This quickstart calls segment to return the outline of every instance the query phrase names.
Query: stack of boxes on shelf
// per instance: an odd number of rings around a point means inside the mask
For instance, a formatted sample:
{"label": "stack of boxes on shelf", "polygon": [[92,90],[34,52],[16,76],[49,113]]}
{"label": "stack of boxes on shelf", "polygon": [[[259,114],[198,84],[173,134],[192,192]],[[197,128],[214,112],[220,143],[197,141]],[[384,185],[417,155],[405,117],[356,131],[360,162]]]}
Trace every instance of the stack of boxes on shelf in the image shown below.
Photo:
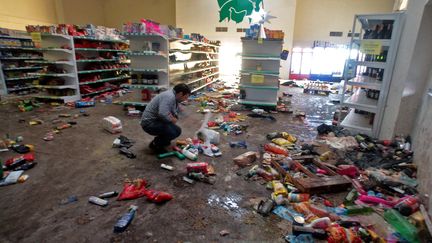
{"label": "stack of boxes on shelf", "polygon": [[[27,26],[28,33],[42,33],[42,44],[47,46],[45,38],[49,36],[53,38],[56,36],[71,39],[72,44],[69,48],[72,53],[74,58],[73,64],[78,78],[76,83],[79,87],[78,96],[85,97],[90,97],[117,91],[120,87],[120,83],[130,78],[128,61],[125,54],[129,49],[129,43],[114,29],[98,26],[88,25],[83,27],[68,25],[59,25],[57,26]],[[64,61],[59,59],[56,61]],[[64,63],[60,65],[68,65]]]}
{"label": "stack of boxes on shelf", "polygon": [[27,73],[43,68],[39,65],[31,63],[25,61],[43,59],[40,51],[34,48],[34,44],[29,36],[18,36],[19,33],[11,32],[6,29],[0,29],[0,85],[0,94],[28,94],[36,91],[32,81],[38,78]]}
{"label": "stack of boxes on shelf", "polygon": [[145,106],[156,94],[172,85],[180,83],[185,83],[189,85],[194,92],[207,86],[216,81],[219,73],[217,56],[218,54],[219,42],[211,42],[201,35],[198,34],[184,35],[182,29],[159,24],[153,21],[143,19],[138,23],[128,23],[123,25],[123,35],[127,37],[130,41],[130,47],[131,51],[128,55],[131,61],[131,66],[132,78],[129,84],[121,85],[130,89],[132,93],[123,97],[121,103],[127,105],[140,105]]}
{"label": "stack of boxes on shelf", "polygon": [[[367,15],[356,15],[353,27],[356,33],[361,33],[359,37],[352,36],[350,47],[352,53],[357,53],[355,58],[348,60],[344,72],[345,83],[342,98],[342,105],[348,107],[349,111],[346,117],[339,117],[340,125],[357,132],[361,132],[374,137],[379,137],[384,108],[392,76],[394,61],[400,36],[401,20],[401,13],[395,13],[393,14]],[[347,91],[352,89],[352,95]]]}
{"label": "stack of boxes on shelf", "polygon": [[246,33],[246,37],[242,38],[242,64],[240,84],[240,98],[239,103],[246,105],[276,107],[278,99],[279,83],[280,55],[282,51],[283,37],[283,32],[277,31],[266,31],[273,38],[259,38],[258,35],[260,27],[253,25]]}

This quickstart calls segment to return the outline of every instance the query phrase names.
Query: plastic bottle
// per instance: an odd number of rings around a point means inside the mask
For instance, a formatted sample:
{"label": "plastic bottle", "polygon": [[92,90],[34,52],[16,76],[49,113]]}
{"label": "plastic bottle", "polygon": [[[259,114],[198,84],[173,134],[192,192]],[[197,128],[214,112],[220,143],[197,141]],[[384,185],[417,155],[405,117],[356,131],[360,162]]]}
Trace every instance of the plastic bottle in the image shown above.
{"label": "plastic bottle", "polygon": [[287,196],[288,194],[288,192],[284,185],[279,181],[273,180],[272,183],[273,188],[274,192],[274,193],[276,196],[280,195]]}
{"label": "plastic bottle", "polygon": [[358,205],[355,205],[351,206],[347,206],[346,209],[346,214],[349,215],[366,214],[373,212],[373,210],[372,208]]}
{"label": "plastic bottle", "polygon": [[347,205],[353,205],[354,203],[354,202],[358,196],[358,194],[356,190],[354,189],[352,189],[347,195],[344,200],[344,204]]}
{"label": "plastic bottle", "polygon": [[193,161],[196,161],[198,157],[197,156],[197,155],[193,153],[188,150],[186,149],[188,148],[184,148],[182,151],[182,154],[187,158]]}
{"label": "plastic bottle", "polygon": [[279,154],[287,156],[289,155],[287,150],[279,146],[274,144],[269,143],[264,145],[264,149],[269,152],[276,154]]}
{"label": "plastic bottle", "polygon": [[287,197],[290,202],[304,202],[309,200],[310,196],[309,194],[303,193],[289,193]]}
{"label": "plastic bottle", "polygon": [[123,232],[128,226],[132,221],[137,210],[138,206],[133,205],[129,208],[128,212],[121,216],[123,217],[119,218],[114,226],[114,232],[117,233]]}
{"label": "plastic bottle", "polygon": [[400,213],[405,216],[408,216],[414,213],[419,210],[420,204],[419,206],[419,202],[417,198],[410,196],[408,196],[403,198],[394,206],[394,210],[395,208]]}
{"label": "plastic bottle", "polygon": [[359,200],[365,203],[380,204],[390,207],[392,207],[396,205],[396,202],[385,200],[374,196],[364,195],[360,195],[358,199]]}
{"label": "plastic bottle", "polygon": [[384,218],[388,223],[392,225],[395,230],[403,237],[410,242],[411,242],[415,243],[420,242],[418,238],[418,231],[416,227],[410,223],[397,211],[393,209],[389,209],[384,212]]}

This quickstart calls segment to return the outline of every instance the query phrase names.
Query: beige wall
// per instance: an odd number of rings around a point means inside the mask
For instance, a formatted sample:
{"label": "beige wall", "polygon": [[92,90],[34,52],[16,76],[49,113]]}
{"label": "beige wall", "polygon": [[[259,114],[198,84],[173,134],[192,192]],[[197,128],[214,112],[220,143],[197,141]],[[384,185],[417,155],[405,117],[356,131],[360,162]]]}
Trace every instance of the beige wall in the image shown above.
{"label": "beige wall", "polygon": [[[348,31],[352,29],[353,18],[355,14],[382,13],[392,12],[394,5],[394,0],[298,0],[297,4],[295,20],[294,39],[294,46],[305,47],[311,47],[314,40],[327,41],[339,44],[345,44],[349,42],[349,38],[347,36]],[[343,32],[343,37],[329,37],[329,31],[339,31]]]}
{"label": "beige wall", "polygon": [[[198,32],[210,39],[222,41],[222,46],[220,50],[225,59],[236,59],[236,53],[241,52],[241,46],[240,37],[244,37],[244,33],[235,32],[237,28],[248,28],[249,25],[247,20],[239,24],[232,22],[225,22],[219,23],[219,8],[216,0],[177,0],[176,5],[176,18],[177,26],[183,28],[185,33]],[[273,0],[269,1],[265,1],[265,10],[278,17],[271,20],[271,24],[266,23],[265,27],[271,29],[277,29],[285,31],[284,48],[291,49],[292,45],[292,40],[294,28],[294,21],[296,0]],[[282,61],[281,77],[288,78],[289,61]],[[221,73],[228,75],[233,73],[238,74],[233,68],[229,67],[225,68],[224,63],[220,63],[220,69]],[[215,27],[228,27],[228,32],[215,32]]]}
{"label": "beige wall", "polygon": [[58,14],[61,16],[62,14],[63,19],[59,19],[59,23],[69,23],[81,25],[86,24],[105,25],[104,0],[58,0],[62,6],[58,10],[62,12]]}
{"label": "beige wall", "polygon": [[57,16],[56,11],[55,0],[0,0],[0,27],[14,29],[24,30],[26,25],[31,24],[50,24],[57,23]]}
{"label": "beige wall", "polygon": [[154,20],[164,24],[176,25],[176,15],[175,0],[0,0],[0,27],[7,28],[24,30],[26,25],[31,24],[47,25],[60,23],[81,24],[86,24],[90,23],[98,25],[102,25],[121,29],[122,24],[128,21],[138,21],[142,18],[146,18]]}
{"label": "beige wall", "polygon": [[159,22],[163,24],[176,25],[176,0],[104,0],[104,7],[105,25],[109,27],[113,27],[121,29],[122,24],[126,22],[136,22],[143,18],[151,19],[155,21]]}

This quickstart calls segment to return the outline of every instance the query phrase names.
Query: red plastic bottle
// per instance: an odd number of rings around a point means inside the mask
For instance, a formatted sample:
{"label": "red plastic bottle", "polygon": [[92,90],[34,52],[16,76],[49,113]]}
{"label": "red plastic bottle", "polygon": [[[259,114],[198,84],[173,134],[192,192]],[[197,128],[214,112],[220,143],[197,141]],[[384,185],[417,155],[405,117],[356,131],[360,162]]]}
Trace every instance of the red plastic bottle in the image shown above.
{"label": "red plastic bottle", "polygon": [[408,216],[415,212],[419,210],[419,202],[417,198],[410,196],[408,196],[403,198],[394,206],[394,210],[395,209],[405,216]]}
{"label": "red plastic bottle", "polygon": [[282,147],[279,146],[271,143],[269,143],[264,145],[264,149],[267,151],[275,154],[279,154],[287,156],[289,155],[288,151]]}

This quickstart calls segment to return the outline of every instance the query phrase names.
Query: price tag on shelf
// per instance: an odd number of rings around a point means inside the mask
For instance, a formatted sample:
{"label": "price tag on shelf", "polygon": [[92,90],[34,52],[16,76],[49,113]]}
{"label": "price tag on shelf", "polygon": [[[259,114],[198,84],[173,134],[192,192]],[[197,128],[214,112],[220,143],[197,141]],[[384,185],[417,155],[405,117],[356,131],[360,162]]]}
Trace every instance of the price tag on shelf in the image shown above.
{"label": "price tag on shelf", "polygon": [[39,32],[31,32],[31,38],[35,45],[35,47],[39,47],[37,48],[41,47],[41,40],[42,42],[41,33]]}
{"label": "price tag on shelf", "polygon": [[258,44],[263,44],[263,38],[258,38]]}
{"label": "price tag on shelf", "polygon": [[381,54],[382,44],[380,41],[372,40],[362,40],[360,46],[360,51],[365,54],[374,55],[379,55]]}
{"label": "price tag on shelf", "polygon": [[251,77],[251,83],[256,84],[260,84],[264,83],[264,75],[262,75],[252,74]]}

